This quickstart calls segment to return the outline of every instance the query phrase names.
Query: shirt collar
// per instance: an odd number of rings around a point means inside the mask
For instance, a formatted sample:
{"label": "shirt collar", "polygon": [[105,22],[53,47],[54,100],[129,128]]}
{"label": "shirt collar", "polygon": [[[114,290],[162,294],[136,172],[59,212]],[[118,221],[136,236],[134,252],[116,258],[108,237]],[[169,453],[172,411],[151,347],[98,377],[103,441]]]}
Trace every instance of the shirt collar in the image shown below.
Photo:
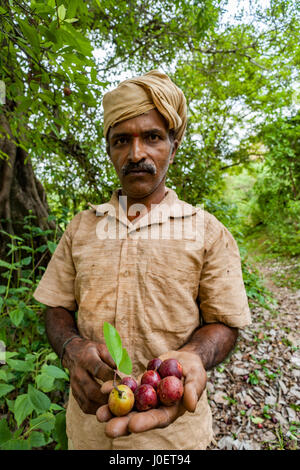
{"label": "shirt collar", "polygon": [[119,202],[119,194],[121,194],[120,188],[114,191],[109,202],[98,205],[96,205],[89,203],[89,206],[94,210],[96,216],[102,216],[106,215],[115,218],[127,226],[136,228],[155,223],[162,223],[171,218],[179,218],[188,217],[195,214],[199,209],[179,199],[175,191],[170,188],[166,188],[166,194],[160,203],[154,206],[149,212],[132,222],[129,221],[125,212],[122,206]]}

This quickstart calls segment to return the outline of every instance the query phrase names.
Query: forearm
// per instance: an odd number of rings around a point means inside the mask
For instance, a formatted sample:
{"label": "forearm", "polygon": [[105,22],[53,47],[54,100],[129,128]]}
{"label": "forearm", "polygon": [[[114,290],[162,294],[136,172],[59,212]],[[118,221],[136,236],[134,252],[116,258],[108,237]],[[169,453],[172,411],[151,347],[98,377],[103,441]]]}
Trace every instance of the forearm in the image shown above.
{"label": "forearm", "polygon": [[195,331],[191,338],[179,351],[185,351],[195,353],[199,355],[206,370],[208,370],[220,363],[225,359],[234,347],[238,336],[238,328],[232,328],[220,323],[213,323],[211,324],[207,324]]}
{"label": "forearm", "polygon": [[59,357],[61,357],[63,345],[65,341],[75,335],[79,335],[76,323],[74,312],[71,312],[64,308],[60,307],[48,307],[45,316],[46,332],[49,342],[53,349]]}

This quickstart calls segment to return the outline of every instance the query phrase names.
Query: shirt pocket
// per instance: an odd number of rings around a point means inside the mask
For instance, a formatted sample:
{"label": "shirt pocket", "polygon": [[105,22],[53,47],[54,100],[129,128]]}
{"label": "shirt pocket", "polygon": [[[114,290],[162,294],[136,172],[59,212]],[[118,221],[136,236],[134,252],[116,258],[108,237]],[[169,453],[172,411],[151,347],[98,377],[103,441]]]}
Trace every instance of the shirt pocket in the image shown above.
{"label": "shirt pocket", "polygon": [[154,247],[148,259],[145,282],[144,321],[144,325],[147,330],[158,331],[162,331],[170,333],[181,333],[199,325],[199,311],[197,303],[197,299],[200,275],[193,258],[189,258],[188,253],[179,253],[173,250],[167,249],[159,249],[159,258]]}

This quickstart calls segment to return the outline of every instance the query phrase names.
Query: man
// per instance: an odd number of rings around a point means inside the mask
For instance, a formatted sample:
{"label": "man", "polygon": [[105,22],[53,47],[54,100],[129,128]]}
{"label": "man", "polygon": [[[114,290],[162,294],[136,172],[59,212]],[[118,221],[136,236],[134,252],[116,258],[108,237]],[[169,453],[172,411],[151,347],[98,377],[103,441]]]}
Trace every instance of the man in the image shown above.
{"label": "man", "polygon": [[[70,449],[205,449],[212,440],[212,421],[206,393],[206,371],[225,359],[234,346],[240,328],[251,322],[242,276],[238,248],[231,234],[215,217],[178,199],[174,191],[165,187],[166,174],[184,134],[187,119],[185,98],[181,90],[163,73],[152,71],[142,76],[124,81],[116,89],[104,95],[104,133],[107,143],[107,150],[121,183],[121,189],[114,192],[109,203],[95,206],[76,215],[65,232],[34,295],[37,300],[48,306],[46,314],[46,328],[50,343],[70,372],[70,395],[67,410],[67,431]],[[133,374],[136,378],[143,373],[149,360],[155,357],[176,357],[183,367],[184,381],[184,395],[181,404],[142,412],[133,412],[123,418],[113,418],[107,407],[107,394],[110,389],[115,366],[105,345],[102,330],[104,320],[116,326],[133,363]]]}

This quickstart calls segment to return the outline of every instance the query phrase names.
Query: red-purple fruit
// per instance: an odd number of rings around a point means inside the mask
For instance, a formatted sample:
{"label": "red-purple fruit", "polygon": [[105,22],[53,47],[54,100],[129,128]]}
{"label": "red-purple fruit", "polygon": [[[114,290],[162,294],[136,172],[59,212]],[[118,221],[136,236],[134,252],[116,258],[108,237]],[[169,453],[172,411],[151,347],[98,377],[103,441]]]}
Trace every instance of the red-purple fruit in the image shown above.
{"label": "red-purple fruit", "polygon": [[164,378],[168,376],[175,376],[179,379],[181,379],[182,375],[182,366],[176,359],[170,358],[163,361],[158,370],[159,373],[162,378]]}
{"label": "red-purple fruit", "polygon": [[156,390],[161,378],[159,374],[156,370],[147,370],[143,375],[141,379],[141,384],[148,384],[150,385]]}
{"label": "red-purple fruit", "polygon": [[138,411],[146,411],[148,410],[156,407],[158,403],[158,400],[157,395],[155,390],[151,385],[147,384],[142,384],[137,387],[137,388],[134,394],[135,398],[135,405]]}
{"label": "red-purple fruit", "polygon": [[159,358],[155,358],[151,360],[150,360],[147,366],[147,370],[158,370],[158,369],[162,363],[162,360]]}
{"label": "red-purple fruit", "polygon": [[128,377],[124,377],[121,381],[121,384],[127,385],[134,393],[137,387],[137,383],[134,378],[133,378],[129,376]]}
{"label": "red-purple fruit", "polygon": [[63,91],[65,96],[67,96],[71,95],[72,92],[70,88],[68,87],[64,87]]}
{"label": "red-purple fruit", "polygon": [[167,406],[171,406],[178,402],[181,398],[183,394],[183,385],[180,379],[175,376],[167,376],[161,380],[158,386],[157,390],[157,394],[160,401],[163,405]]}

